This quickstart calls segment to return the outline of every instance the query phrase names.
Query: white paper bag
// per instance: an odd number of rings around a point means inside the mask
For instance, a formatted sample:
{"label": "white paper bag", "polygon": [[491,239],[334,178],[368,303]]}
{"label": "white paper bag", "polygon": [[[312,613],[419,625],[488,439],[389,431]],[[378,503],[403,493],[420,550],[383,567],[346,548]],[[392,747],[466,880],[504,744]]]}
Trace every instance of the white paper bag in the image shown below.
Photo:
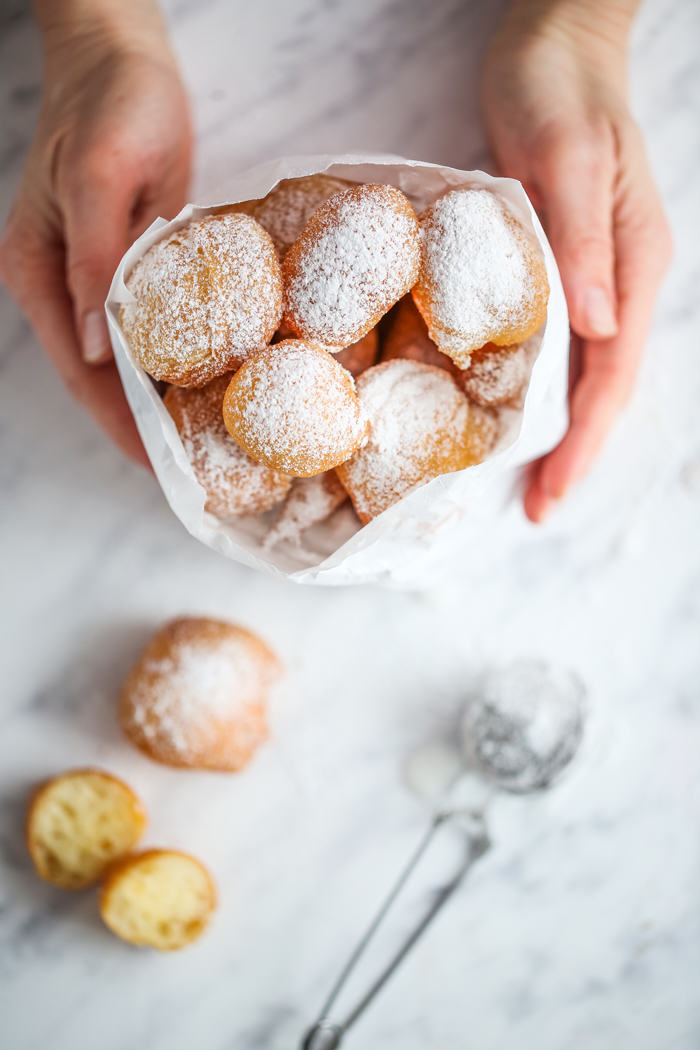
{"label": "white paper bag", "polygon": [[[458,551],[461,562],[479,554],[484,538],[497,532],[498,519],[513,494],[520,467],[552,448],[561,438],[567,426],[568,315],[558,270],[544,232],[519,182],[494,177],[479,171],[468,172],[393,156],[354,155],[326,156],[286,157],[248,170],[233,178],[222,198],[203,205],[187,205],[173,221],[156,220],[125,254],[113,278],[106,307],[114,354],[128,400],[152,465],[171,508],[192,535],[227,558],[301,583],[346,584],[372,581],[404,586],[419,586],[428,583],[438,563]],[[285,543],[271,551],[262,548],[274,511],[260,517],[223,522],[204,510],[205,492],[195,479],[175,426],[152,381],[134,360],[119,323],[120,305],[132,298],[123,279],[150,246],[192,218],[205,216],[213,207],[264,197],[280,180],[322,172],[360,182],[387,182],[402,189],[419,212],[447,189],[464,184],[491,189],[507,201],[520,220],[536,234],[545,256],[550,292],[546,325],[534,338],[540,344],[522,412],[509,412],[506,446],[482,464],[438,478],[412,492],[363,528],[348,509],[339,511],[328,521],[305,532],[302,548]]]}

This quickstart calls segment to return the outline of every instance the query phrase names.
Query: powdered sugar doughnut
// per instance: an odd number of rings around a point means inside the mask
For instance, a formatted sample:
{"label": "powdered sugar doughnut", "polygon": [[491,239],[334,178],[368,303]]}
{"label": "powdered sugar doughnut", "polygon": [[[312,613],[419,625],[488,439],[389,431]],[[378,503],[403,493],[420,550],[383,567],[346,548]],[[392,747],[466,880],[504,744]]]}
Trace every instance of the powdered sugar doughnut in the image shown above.
{"label": "powdered sugar doughnut", "polygon": [[223,409],[224,422],[230,434],[250,456],[272,468],[294,476],[306,477],[323,472],[344,461],[360,446],[366,435],[367,421],[362,415],[352,376],[322,347],[304,340],[285,340],[251,356],[232,378],[225,395]]}
{"label": "powdered sugar doughnut", "polygon": [[323,174],[313,174],[308,176],[283,180],[263,199],[255,203],[252,213],[257,220],[270,234],[281,258],[301,233],[307,221],[320,205],[336,193],[346,189],[351,185],[348,181]]}
{"label": "powdered sugar doughnut", "polygon": [[387,320],[387,326],[382,349],[382,361],[397,359],[406,359],[413,360],[444,369],[456,377],[460,375],[460,370],[448,356],[440,352],[428,333],[427,327],[410,294],[403,297],[393,309]]}
{"label": "powdered sugar doughnut", "polygon": [[417,279],[420,265],[419,227],[413,208],[401,191],[387,185],[367,184],[355,186],[335,195],[317,209],[285,256],[283,262],[286,304],[284,322],[296,335],[314,340],[330,348],[343,348],[357,341],[369,331],[398,299],[410,289]]}
{"label": "powdered sugar doughnut", "polygon": [[155,634],[126,680],[121,694],[120,719],[123,730],[132,743],[155,760],[174,766],[234,771],[242,768],[267,736],[266,703],[269,688],[281,672],[277,656],[252,632],[229,623],[205,618],[181,618],[168,623]]}
{"label": "powdered sugar doughnut", "polygon": [[268,550],[284,540],[290,540],[298,544],[303,532],[314,525],[326,520],[348,497],[334,470],[330,470],[312,477],[295,479],[275,523],[266,537],[264,545]]}
{"label": "powdered sugar doughnut", "polygon": [[509,347],[500,347],[490,344],[472,353],[469,368],[459,374],[458,383],[473,402],[486,407],[508,406],[514,408],[522,408],[534,354],[531,343],[527,342]]}
{"label": "powdered sugar doughnut", "polygon": [[370,422],[370,435],[366,445],[336,470],[364,524],[396,502],[410,490],[440,475],[465,468],[478,460],[482,452],[482,433],[473,433],[469,403],[447,371],[414,361],[396,359],[373,367],[358,378],[357,387],[361,405]]}
{"label": "powdered sugar doughnut", "polygon": [[135,299],[121,308],[120,322],[136,359],[152,377],[180,386],[198,386],[239,365],[250,353],[268,344],[279,323],[282,309],[282,283],[279,263],[270,235],[246,213],[227,213],[195,220],[153,245],[136,265],[125,282]]}
{"label": "powdered sugar doughnut", "polygon": [[291,478],[251,459],[233,439],[225,428],[222,412],[224,395],[231,379],[229,374],[217,378],[201,388],[169,388],[164,398],[164,403],[175,423],[196,478],[208,496],[204,508],[219,518],[261,513],[280,503],[285,497],[291,484]]}
{"label": "powdered sugar doughnut", "polygon": [[411,292],[437,347],[453,359],[460,368],[468,367],[470,353],[490,342],[503,347],[521,342],[537,331],[545,321],[549,291],[545,264],[538,244],[498,197],[484,189],[460,189],[450,191],[436,201],[421,217],[422,242],[420,278]]}

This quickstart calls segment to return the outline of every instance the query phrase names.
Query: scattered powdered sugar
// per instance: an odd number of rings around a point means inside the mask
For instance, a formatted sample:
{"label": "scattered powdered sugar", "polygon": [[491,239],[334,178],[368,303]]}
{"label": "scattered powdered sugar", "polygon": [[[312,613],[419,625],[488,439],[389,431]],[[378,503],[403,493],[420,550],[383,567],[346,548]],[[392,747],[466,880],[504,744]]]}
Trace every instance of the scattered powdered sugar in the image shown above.
{"label": "scattered powdered sugar", "polygon": [[322,174],[316,174],[300,178],[283,180],[261,201],[254,207],[254,217],[270,234],[281,258],[301,233],[307,221],[320,205],[336,193],[348,188],[349,182]]}
{"label": "scattered powdered sugar", "polygon": [[292,474],[304,476],[320,473],[347,458],[363,440],[367,429],[367,422],[361,411],[352,376],[323,348],[302,340],[288,340],[273,345],[251,359],[236,373],[226,400],[224,415],[228,429],[253,457]]}
{"label": "scattered powdered sugar", "polygon": [[370,436],[366,445],[337,470],[361,518],[366,521],[380,513],[417,485],[422,484],[441,474],[460,469],[472,462],[468,433],[469,421],[469,404],[446,371],[414,361],[398,359],[371,368],[358,379],[358,392],[362,407],[370,422]]}
{"label": "scattered powdered sugar", "polygon": [[155,378],[186,385],[198,384],[238,365],[250,353],[268,343],[280,320],[282,305],[282,284],[279,263],[269,235],[250,216],[239,213],[210,216],[192,222],[151,247],[135,266],[126,282],[136,301],[123,305],[120,320],[133,351],[146,371]]}
{"label": "scattered powdered sugar", "polygon": [[221,723],[236,724],[238,730],[245,732],[245,720],[251,708],[258,709],[269,680],[258,655],[253,651],[247,636],[219,639],[213,645],[202,642],[179,645],[167,658],[146,660],[141,666],[140,673],[130,692],[131,710],[130,719],[149,743],[157,742],[171,749],[184,760],[190,757],[194,749],[218,731]]}
{"label": "scattered powdered sugar", "polygon": [[541,295],[533,265],[537,260],[535,245],[500,200],[485,189],[461,189],[449,192],[435,202],[421,218],[422,244],[422,274],[414,294],[423,315],[428,320],[431,336],[440,348],[454,357],[458,364],[466,366],[469,352],[482,346],[508,329],[526,325]]}
{"label": "scattered powdered sugar", "polygon": [[342,348],[359,339],[417,280],[420,262],[419,232],[416,216],[406,198],[394,187],[379,185],[361,185],[337,194],[318,209],[286,256],[283,265],[285,276],[286,313],[291,327],[329,347]]}
{"label": "scattered powdered sugar", "polygon": [[200,389],[171,388],[166,396],[165,402],[175,421],[186,453],[197,479],[207,493],[206,510],[220,517],[234,517],[239,515],[262,513],[282,501],[289,490],[291,479],[287,476],[253,460],[234,440],[225,428],[222,413],[223,397],[231,377],[223,375]]}
{"label": "scattered powdered sugar", "polygon": [[265,539],[264,548],[269,550],[284,540],[290,540],[296,543],[300,541],[302,532],[314,525],[326,520],[347,498],[347,494],[333,470],[312,477],[295,479],[284,503],[278,518]]}
{"label": "scattered powdered sugar", "polygon": [[469,368],[460,374],[458,381],[471,400],[485,407],[505,405],[518,408],[522,406],[526,387],[534,357],[532,346],[527,341],[519,345],[504,348],[492,346],[472,352]]}

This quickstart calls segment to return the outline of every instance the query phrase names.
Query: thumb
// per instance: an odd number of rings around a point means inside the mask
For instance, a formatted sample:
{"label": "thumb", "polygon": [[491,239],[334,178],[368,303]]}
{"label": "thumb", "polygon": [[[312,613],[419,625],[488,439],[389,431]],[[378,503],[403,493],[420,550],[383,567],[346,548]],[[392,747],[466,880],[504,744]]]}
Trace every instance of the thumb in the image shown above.
{"label": "thumb", "polygon": [[548,234],[561,275],[573,330],[583,338],[597,340],[611,337],[617,333],[617,309],[614,275],[615,265],[613,231],[614,187],[614,156],[602,144],[586,147],[581,136],[575,143],[565,140],[558,142],[541,156],[537,165],[536,187],[542,203]]}
{"label": "thumb", "polygon": [[114,272],[122,255],[128,246],[131,208],[133,195],[128,184],[120,183],[115,176],[108,180],[77,183],[66,196],[63,208],[66,249],[66,280],[73,301],[75,322],[83,358],[87,364],[102,364],[111,357],[111,347],[104,309],[104,304]]}

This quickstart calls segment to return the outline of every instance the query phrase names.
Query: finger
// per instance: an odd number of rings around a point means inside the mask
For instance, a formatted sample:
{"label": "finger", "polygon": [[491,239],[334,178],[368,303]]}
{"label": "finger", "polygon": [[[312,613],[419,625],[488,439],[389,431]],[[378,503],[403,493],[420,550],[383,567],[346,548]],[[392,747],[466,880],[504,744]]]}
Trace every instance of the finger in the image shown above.
{"label": "finger", "polygon": [[87,159],[84,165],[75,165],[62,186],[61,200],[66,250],[66,280],[73,302],[75,326],[79,335],[83,359],[90,364],[102,363],[111,357],[111,346],[104,311],[104,304],[115,269],[129,243],[130,218],[135,195],[139,189],[133,185],[129,170],[101,170]]}
{"label": "finger", "polygon": [[12,220],[0,252],[0,272],[32,326],[39,340],[72,394],[91,413],[98,423],[127,456],[145,466],[150,466],[114,365],[95,368],[84,363],[81,358],[74,325],[72,304],[65,285],[65,256],[60,246],[50,243],[19,216]]}
{"label": "finger", "polygon": [[573,390],[569,430],[557,448],[544,458],[526,493],[525,508],[532,520],[540,520],[551,506],[551,501],[561,499],[569,488],[587,472],[616,418],[630,396],[650,323],[657,291],[670,257],[670,234],[655,191],[646,173],[632,190],[624,186],[624,196],[616,209],[617,259],[616,271],[619,302],[619,333],[615,338],[598,342],[588,340],[583,347],[583,374]]}
{"label": "finger", "polygon": [[535,195],[541,202],[549,238],[561,275],[573,330],[583,338],[605,338],[616,334],[617,327],[612,219],[614,198],[615,148],[611,130],[604,129],[597,133],[578,131],[574,134],[560,135],[536,155],[532,174]]}

